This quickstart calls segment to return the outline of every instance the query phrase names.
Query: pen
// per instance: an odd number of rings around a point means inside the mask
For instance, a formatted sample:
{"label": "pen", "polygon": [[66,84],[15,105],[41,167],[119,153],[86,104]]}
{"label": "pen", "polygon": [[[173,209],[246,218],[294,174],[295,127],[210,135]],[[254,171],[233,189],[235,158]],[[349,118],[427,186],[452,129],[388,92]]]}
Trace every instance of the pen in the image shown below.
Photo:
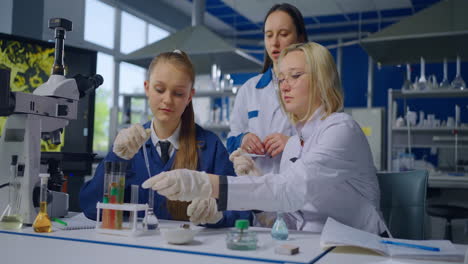
{"label": "pen", "polygon": [[263,155],[257,154],[252,154],[248,153],[247,156],[249,156],[253,158],[255,158],[259,157],[257,158],[262,157],[262,158],[265,157],[267,156],[264,154]]}
{"label": "pen", "polygon": [[54,217],[50,219],[55,222],[56,222],[65,226],[69,225],[64,221],[60,220],[61,219],[55,218]]}
{"label": "pen", "polygon": [[434,251],[440,251],[440,249],[435,247],[431,247],[422,245],[412,244],[408,243],[398,242],[386,240],[382,240],[379,242],[386,244],[394,245],[399,246],[414,248],[423,250]]}

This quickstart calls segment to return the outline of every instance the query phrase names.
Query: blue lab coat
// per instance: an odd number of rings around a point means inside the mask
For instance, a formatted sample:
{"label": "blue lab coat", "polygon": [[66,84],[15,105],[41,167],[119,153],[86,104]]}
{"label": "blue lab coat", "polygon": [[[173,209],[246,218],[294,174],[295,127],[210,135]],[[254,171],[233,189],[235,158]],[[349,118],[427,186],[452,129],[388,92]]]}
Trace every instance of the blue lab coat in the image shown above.
{"label": "blue lab coat", "polygon": [[[205,130],[196,124],[196,139],[199,145],[199,155],[198,170],[220,175],[235,175],[232,163],[229,160],[229,155],[221,141],[213,132]],[[112,150],[99,165],[92,180],[85,183],[80,192],[80,206],[86,216],[92,219],[96,219],[96,202],[102,201],[103,195],[104,167],[104,162],[109,161],[126,161],[117,156]],[[129,202],[131,193],[131,185],[140,185],[149,178],[145,163],[142,149],[140,149],[131,160],[127,161],[125,185],[125,202]],[[163,165],[160,157],[150,138],[144,145],[147,150],[151,175],[153,176],[165,171],[171,170],[175,156],[175,151],[165,165]],[[252,223],[252,215],[250,211],[225,211],[223,219],[209,227],[233,227],[236,219],[249,219]],[[166,207],[166,198],[155,191],[154,206],[154,212],[159,219],[165,219],[172,220],[171,216]],[[148,190],[139,188],[139,203],[146,203],[148,200]],[[142,126],[149,128],[152,122],[148,122]]]}

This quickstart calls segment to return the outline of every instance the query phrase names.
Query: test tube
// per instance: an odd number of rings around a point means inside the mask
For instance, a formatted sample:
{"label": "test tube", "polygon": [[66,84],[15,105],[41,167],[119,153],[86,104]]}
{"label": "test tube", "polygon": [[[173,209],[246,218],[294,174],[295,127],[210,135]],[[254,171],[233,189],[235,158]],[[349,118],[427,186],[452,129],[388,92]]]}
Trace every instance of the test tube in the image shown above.
{"label": "test tube", "polygon": [[[106,162],[104,163],[105,169],[104,177],[103,192],[103,203],[110,203],[109,199],[111,176],[112,163],[110,162]],[[111,214],[110,210],[108,209],[103,209],[102,216],[102,228],[111,228],[110,214]]]}
{"label": "test tube", "polygon": [[[138,204],[139,202],[139,185],[131,185],[131,201],[130,199],[131,204]],[[131,212],[130,213],[130,218],[132,221],[134,217],[135,219],[135,221],[137,216],[135,216],[133,211]]]}
{"label": "test tube", "polygon": [[[126,163],[124,162],[114,162],[112,170],[112,180],[110,193],[111,199],[111,203],[122,204],[124,200],[125,181],[125,177]],[[119,210],[114,210],[114,219],[110,219],[114,221],[114,229],[122,229],[123,215],[123,211]]]}

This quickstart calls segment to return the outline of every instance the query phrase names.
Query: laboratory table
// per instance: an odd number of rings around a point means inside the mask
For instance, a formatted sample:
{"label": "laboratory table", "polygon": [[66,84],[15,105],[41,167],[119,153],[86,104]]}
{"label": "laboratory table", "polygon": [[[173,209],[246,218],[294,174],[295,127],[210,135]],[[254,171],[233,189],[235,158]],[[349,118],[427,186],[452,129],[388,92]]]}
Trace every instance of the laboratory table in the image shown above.
{"label": "laboratory table", "polygon": [[[215,263],[219,264],[228,263],[309,263],[325,251],[319,245],[320,234],[307,232],[291,232],[288,241],[282,242],[273,240],[270,235],[270,230],[265,228],[250,228],[258,233],[259,247],[256,251],[236,251],[227,249],[225,240],[228,229],[214,229],[202,228],[191,243],[186,245],[175,245],[167,244],[159,233],[134,237],[111,235],[97,233],[95,229],[73,230],[66,231],[56,229],[51,233],[35,233],[30,226],[17,231],[0,230],[0,251],[2,258],[1,263],[45,263],[50,264],[57,263],[76,264],[97,263],[133,263],[137,264],[156,263]],[[320,258],[316,263],[425,263],[437,264],[454,262],[422,261],[390,258],[381,256],[367,250],[352,248],[337,248]],[[300,253],[292,256],[274,254],[274,247],[283,243],[300,246]],[[161,228],[175,227],[180,226],[180,222],[163,220],[160,224]],[[464,251],[468,248],[464,245],[456,245],[460,250]]]}

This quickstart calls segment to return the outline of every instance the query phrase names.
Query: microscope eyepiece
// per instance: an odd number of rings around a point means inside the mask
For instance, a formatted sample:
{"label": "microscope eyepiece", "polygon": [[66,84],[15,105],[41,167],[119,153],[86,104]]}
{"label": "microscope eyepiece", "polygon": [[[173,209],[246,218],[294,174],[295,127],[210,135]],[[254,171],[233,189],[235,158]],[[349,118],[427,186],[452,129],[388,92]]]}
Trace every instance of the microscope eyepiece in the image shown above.
{"label": "microscope eyepiece", "polygon": [[86,95],[87,91],[91,89],[92,90],[93,90],[100,86],[104,81],[103,77],[101,75],[97,74],[89,77],[78,74],[73,77],[75,80],[77,84],[80,95],[80,99],[81,98]]}

